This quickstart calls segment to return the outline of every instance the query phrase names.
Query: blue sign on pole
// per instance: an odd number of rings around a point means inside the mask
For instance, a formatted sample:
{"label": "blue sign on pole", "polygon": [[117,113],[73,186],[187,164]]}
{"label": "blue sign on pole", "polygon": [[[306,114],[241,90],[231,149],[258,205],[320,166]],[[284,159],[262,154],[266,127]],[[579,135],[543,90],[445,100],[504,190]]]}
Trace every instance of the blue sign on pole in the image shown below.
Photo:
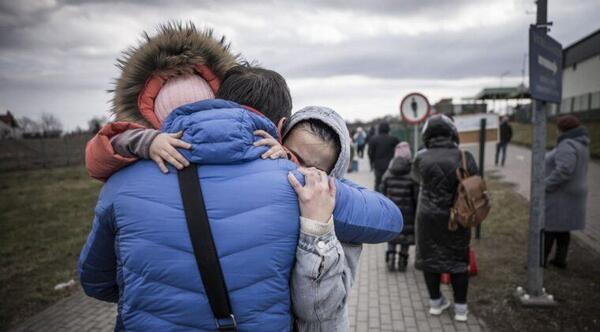
{"label": "blue sign on pole", "polygon": [[529,77],[530,91],[533,99],[557,103],[561,103],[562,87],[562,45],[558,42],[544,33],[541,29],[531,25],[529,39]]}

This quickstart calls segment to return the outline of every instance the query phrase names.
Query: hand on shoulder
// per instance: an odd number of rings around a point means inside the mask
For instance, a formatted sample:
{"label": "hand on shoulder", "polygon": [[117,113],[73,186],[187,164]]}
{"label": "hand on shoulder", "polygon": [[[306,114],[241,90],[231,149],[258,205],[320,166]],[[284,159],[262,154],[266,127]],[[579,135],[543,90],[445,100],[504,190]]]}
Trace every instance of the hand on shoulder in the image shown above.
{"label": "hand on shoulder", "polygon": [[184,135],[182,131],[175,133],[162,133],[156,136],[150,145],[149,150],[149,156],[158,166],[163,173],[168,173],[168,169],[165,164],[166,161],[179,170],[183,169],[185,167],[189,166],[189,161],[179,153],[176,149],[177,148],[191,149],[192,145],[180,139]]}

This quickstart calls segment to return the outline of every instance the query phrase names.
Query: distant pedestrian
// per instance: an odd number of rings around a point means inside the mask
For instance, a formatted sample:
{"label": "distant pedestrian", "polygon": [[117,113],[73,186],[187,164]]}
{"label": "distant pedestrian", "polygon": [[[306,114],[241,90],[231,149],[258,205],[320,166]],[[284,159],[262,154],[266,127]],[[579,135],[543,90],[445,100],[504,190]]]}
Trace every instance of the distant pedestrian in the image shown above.
{"label": "distant pedestrian", "polygon": [[[397,267],[399,271],[405,271],[408,264],[409,254],[409,246],[415,244],[414,231],[414,223],[418,198],[419,184],[410,176],[412,160],[410,147],[407,142],[401,142],[396,146],[394,157],[387,170],[383,176],[379,191],[395,203],[401,210],[404,220],[404,227],[400,236],[388,243],[388,248],[385,259],[390,271],[395,270],[397,260]],[[397,245],[401,245],[399,254],[396,249]]]}
{"label": "distant pedestrian", "polygon": [[584,229],[586,217],[586,203],[588,190],[587,181],[588,162],[590,153],[589,148],[590,140],[586,129],[580,125],[579,119],[571,115],[564,115],[557,120],[557,126],[559,133],[556,147],[547,153],[545,161],[546,165],[546,174],[545,181],[546,191],[545,214],[545,264],[555,242],[556,244],[556,251],[553,259],[549,263],[560,268],[566,268],[568,248],[570,240],[570,231]]}
{"label": "distant pedestrian", "polygon": [[390,128],[388,122],[382,122],[378,128],[380,132],[369,141],[368,154],[371,165],[375,173],[375,190],[378,190],[381,182],[382,177],[389,165],[394,155],[395,148],[399,141],[396,137],[389,135]]}
{"label": "distant pedestrian", "polygon": [[[469,277],[468,272],[470,235],[470,229],[460,226],[454,231],[449,230],[450,209],[453,205],[459,181],[455,171],[461,166],[461,152],[458,147],[458,132],[450,119],[442,115],[433,115],[425,124],[422,136],[425,148],[418,152],[412,167],[414,178],[421,183],[416,221],[417,225],[417,245],[421,258],[421,264],[430,298],[430,315],[439,315],[450,306],[450,302],[440,293],[440,279],[442,273],[450,273],[454,297],[455,321],[467,321],[467,294]],[[468,174],[478,174],[478,169],[472,154],[465,150],[467,169]]]}
{"label": "distant pedestrian", "polygon": [[496,148],[495,161],[495,165],[498,166],[500,157],[500,154],[502,154],[501,161],[501,166],[504,166],[505,163],[507,147],[510,142],[512,138],[512,128],[509,123],[509,120],[507,116],[501,117],[501,121],[499,130],[500,134],[499,141],[497,144]]}
{"label": "distant pedestrian", "polygon": [[[375,125],[370,127],[367,133],[366,139],[367,145],[369,145],[370,147],[371,141],[376,134],[377,134],[376,130],[376,126]],[[373,162],[370,155],[368,155],[369,159],[370,171],[373,171]]]}
{"label": "distant pedestrian", "polygon": [[347,172],[350,173],[354,171],[354,166],[353,166],[356,162],[355,158],[356,154],[356,143],[352,140],[350,143],[350,161],[348,165]]}
{"label": "distant pedestrian", "polygon": [[367,136],[366,141],[367,139],[367,144],[369,144],[371,139],[377,134],[376,128],[377,129],[375,125],[370,127],[368,133],[367,131]]}
{"label": "distant pedestrian", "polygon": [[359,127],[353,137],[356,144],[357,150],[357,156],[362,159],[364,156],[364,151],[367,141],[367,135],[363,129],[362,127]]}

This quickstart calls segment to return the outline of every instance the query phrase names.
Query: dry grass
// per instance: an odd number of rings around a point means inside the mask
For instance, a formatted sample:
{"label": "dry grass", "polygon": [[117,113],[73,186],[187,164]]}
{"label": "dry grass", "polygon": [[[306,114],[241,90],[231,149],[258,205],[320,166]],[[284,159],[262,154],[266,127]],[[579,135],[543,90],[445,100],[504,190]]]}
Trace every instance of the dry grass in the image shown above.
{"label": "dry grass", "polygon": [[93,210],[101,184],[89,178],[82,166],[44,170],[5,172],[0,174],[0,331],[41,310],[45,307],[70,294],[72,289],[56,291],[52,288],[57,284],[73,279],[79,253],[91,226]]}
{"label": "dry grass", "polygon": [[493,331],[600,331],[600,272],[599,257],[572,240],[569,255],[569,266],[567,270],[559,270],[555,268],[544,269],[544,284],[549,293],[553,294],[559,305],[554,308],[522,308],[512,296],[516,286],[526,286],[527,235],[528,225],[528,201],[513,191],[511,185],[500,182],[491,176],[489,184],[493,199],[493,209],[488,219],[483,225],[481,240],[473,242],[478,257],[479,275],[471,280],[471,289],[472,309],[477,315],[483,318]]}

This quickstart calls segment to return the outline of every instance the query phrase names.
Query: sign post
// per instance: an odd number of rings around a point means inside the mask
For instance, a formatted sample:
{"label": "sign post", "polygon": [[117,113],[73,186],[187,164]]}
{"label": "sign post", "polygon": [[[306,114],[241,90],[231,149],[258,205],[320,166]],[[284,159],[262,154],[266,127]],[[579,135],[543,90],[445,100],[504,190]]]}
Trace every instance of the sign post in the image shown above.
{"label": "sign post", "polygon": [[418,130],[419,124],[427,119],[431,112],[431,106],[427,98],[422,93],[410,93],[403,98],[400,104],[400,112],[402,120],[412,125],[414,130],[413,149],[413,155],[415,155],[418,150],[418,140],[419,134]]}
{"label": "sign post", "polygon": [[530,218],[528,237],[527,284],[526,289],[518,287],[516,294],[523,306],[551,306],[556,305],[552,295],[547,294],[543,287],[544,241],[543,227],[544,223],[545,199],[545,186],[544,182],[545,170],[546,102],[552,102],[557,103],[561,101],[562,83],[562,45],[547,35],[547,0],[537,0],[537,24],[530,26],[529,35],[530,77],[530,89],[532,97],[532,117],[533,127],[531,183]]}
{"label": "sign post", "polygon": [[[485,170],[484,168],[485,164],[485,148],[487,132],[486,130],[487,122],[487,118],[481,118],[480,121],[479,144],[479,174],[483,179]],[[475,239],[481,239],[481,224],[476,226]]]}

